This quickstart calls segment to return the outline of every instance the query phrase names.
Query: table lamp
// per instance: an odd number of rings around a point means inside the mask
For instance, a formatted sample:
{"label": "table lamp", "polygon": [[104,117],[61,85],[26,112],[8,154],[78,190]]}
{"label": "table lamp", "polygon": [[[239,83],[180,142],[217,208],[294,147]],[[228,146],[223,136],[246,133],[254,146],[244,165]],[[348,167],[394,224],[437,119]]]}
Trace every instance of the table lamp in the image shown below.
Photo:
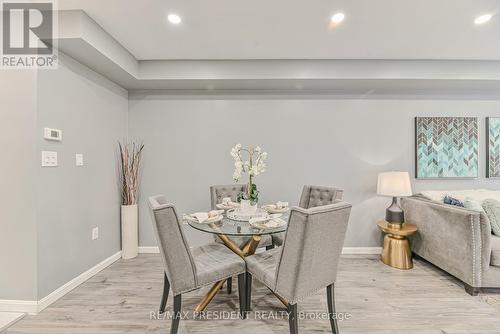
{"label": "table lamp", "polygon": [[390,171],[392,172],[387,172],[379,173],[378,177],[377,192],[378,195],[393,197],[391,205],[386,210],[386,221],[389,223],[403,224],[404,220],[404,214],[398,202],[398,197],[412,196],[411,184],[408,172]]}

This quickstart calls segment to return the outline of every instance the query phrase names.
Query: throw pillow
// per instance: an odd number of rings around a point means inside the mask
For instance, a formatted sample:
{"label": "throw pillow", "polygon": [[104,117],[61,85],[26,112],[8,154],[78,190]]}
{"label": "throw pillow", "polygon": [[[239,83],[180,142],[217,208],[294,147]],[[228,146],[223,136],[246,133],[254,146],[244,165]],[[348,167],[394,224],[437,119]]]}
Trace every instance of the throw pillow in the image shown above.
{"label": "throw pillow", "polygon": [[470,198],[470,197],[466,197],[464,203],[464,207],[470,210],[478,211],[480,212],[484,212],[484,210],[480,203],[480,202],[477,201]]}
{"label": "throw pillow", "polygon": [[483,203],[483,209],[484,209],[489,220],[491,225],[493,234],[500,236],[500,202],[496,200],[492,199],[486,199]]}
{"label": "throw pillow", "polygon": [[452,205],[460,207],[464,207],[464,203],[457,199],[447,195],[446,197],[445,195],[443,202],[446,204]]}

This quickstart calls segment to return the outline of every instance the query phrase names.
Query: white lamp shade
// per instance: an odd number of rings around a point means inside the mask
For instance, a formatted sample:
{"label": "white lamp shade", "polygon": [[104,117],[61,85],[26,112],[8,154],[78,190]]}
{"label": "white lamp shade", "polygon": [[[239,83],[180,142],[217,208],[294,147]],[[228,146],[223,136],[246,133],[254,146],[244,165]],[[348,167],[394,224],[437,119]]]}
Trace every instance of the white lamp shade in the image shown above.
{"label": "white lamp shade", "polygon": [[400,197],[411,196],[412,192],[410,180],[408,172],[390,171],[392,172],[388,172],[380,173],[378,176],[377,194],[385,196]]}

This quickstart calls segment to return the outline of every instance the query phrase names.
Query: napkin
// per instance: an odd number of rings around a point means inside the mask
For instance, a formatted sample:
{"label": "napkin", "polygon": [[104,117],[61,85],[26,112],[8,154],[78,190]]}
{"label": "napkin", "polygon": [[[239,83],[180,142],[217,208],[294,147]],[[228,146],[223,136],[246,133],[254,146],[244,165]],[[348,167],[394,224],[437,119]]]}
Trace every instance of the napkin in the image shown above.
{"label": "napkin", "polygon": [[266,224],[266,227],[271,228],[280,227],[286,225],[286,221],[280,218],[276,218],[271,220]]}
{"label": "napkin", "polygon": [[224,212],[224,210],[211,210],[213,211],[205,212],[197,212],[190,215],[197,218],[196,219],[198,220],[198,223],[202,223],[206,221],[207,219],[212,218],[218,216]]}
{"label": "napkin", "polygon": [[250,224],[254,224],[258,223],[263,224],[269,221],[271,219],[268,217],[253,217],[255,218],[251,218],[249,221]]}
{"label": "napkin", "polygon": [[193,216],[197,218],[198,222],[198,223],[202,223],[208,219],[209,217],[208,213],[206,212],[197,212],[190,215]]}
{"label": "napkin", "polygon": [[222,199],[222,201],[221,205],[225,206],[226,207],[235,207],[239,206],[239,203],[235,202],[232,201],[230,197],[226,197]]}
{"label": "napkin", "polygon": [[278,217],[270,217],[272,218],[264,217],[258,217],[250,219],[249,223],[253,226],[259,228],[263,229],[270,228],[275,228],[280,227],[286,225],[286,221]]}
{"label": "napkin", "polygon": [[289,204],[288,202],[284,202],[278,201],[276,204],[276,208],[280,209],[285,208],[287,208]]}
{"label": "napkin", "polygon": [[279,201],[274,204],[270,204],[265,206],[271,209],[282,209],[287,208],[289,204],[288,202],[283,202]]}

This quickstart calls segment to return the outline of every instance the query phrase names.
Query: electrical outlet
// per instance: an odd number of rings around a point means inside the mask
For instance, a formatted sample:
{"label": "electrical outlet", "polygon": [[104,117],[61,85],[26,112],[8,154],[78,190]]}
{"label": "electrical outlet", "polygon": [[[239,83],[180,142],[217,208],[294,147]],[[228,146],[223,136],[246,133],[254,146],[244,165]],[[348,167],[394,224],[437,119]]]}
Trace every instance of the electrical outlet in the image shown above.
{"label": "electrical outlet", "polygon": [[75,157],[75,165],[79,167],[84,165],[83,154],[76,154]]}
{"label": "electrical outlet", "polygon": [[95,240],[99,238],[99,231],[98,227],[94,227],[92,230],[92,240]]}

